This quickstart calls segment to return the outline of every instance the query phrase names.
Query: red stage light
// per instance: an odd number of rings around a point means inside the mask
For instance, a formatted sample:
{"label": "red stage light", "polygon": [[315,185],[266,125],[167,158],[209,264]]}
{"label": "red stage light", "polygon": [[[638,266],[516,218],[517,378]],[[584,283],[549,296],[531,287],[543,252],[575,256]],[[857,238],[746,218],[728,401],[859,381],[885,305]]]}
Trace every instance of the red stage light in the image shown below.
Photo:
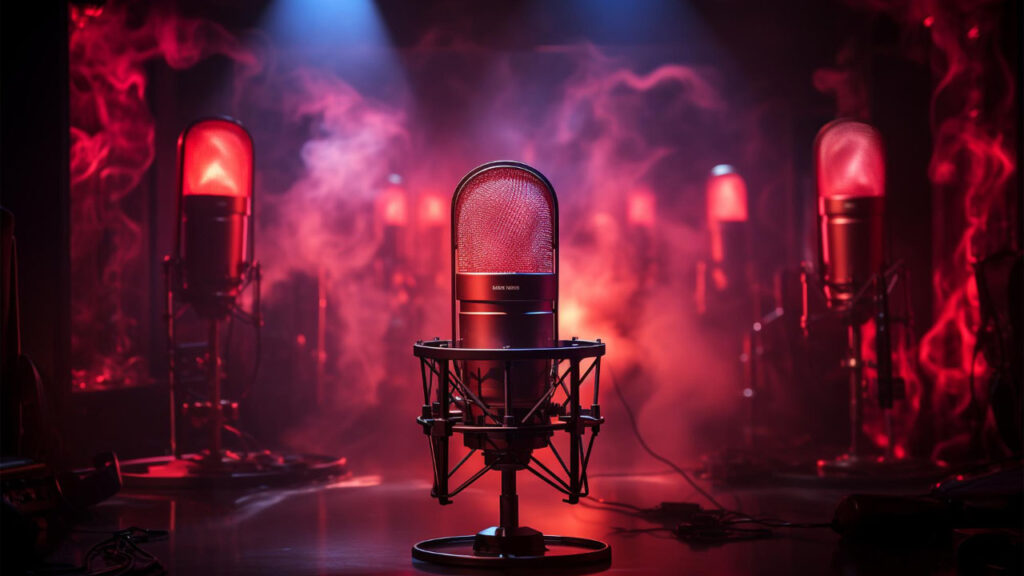
{"label": "red stage light", "polygon": [[403,187],[396,185],[392,185],[382,194],[383,219],[386,226],[406,226],[408,219],[408,213],[406,193]]}
{"label": "red stage light", "polygon": [[627,210],[627,215],[628,221],[631,225],[645,227],[651,227],[655,224],[656,216],[656,199],[650,191],[643,189],[632,192],[629,198]]}
{"label": "red stage light", "polygon": [[821,129],[817,138],[815,150],[819,198],[884,196],[885,188],[884,148],[880,133],[870,125],[852,120],[844,119],[831,122]]}
{"label": "red stage light", "polygon": [[439,226],[444,225],[447,215],[447,211],[444,200],[436,194],[429,194],[422,198],[420,204],[420,216],[422,223],[428,226]]}
{"label": "red stage light", "polygon": [[220,119],[210,119],[196,124],[183,133],[179,141],[179,149],[183,156],[182,195],[249,197],[252,193],[253,149],[252,140],[243,127],[231,121]]}
{"label": "red stage light", "polygon": [[714,167],[706,187],[707,212],[709,223],[726,221],[735,222],[747,221],[748,217],[747,196],[747,188],[744,180],[731,166],[723,164]]}

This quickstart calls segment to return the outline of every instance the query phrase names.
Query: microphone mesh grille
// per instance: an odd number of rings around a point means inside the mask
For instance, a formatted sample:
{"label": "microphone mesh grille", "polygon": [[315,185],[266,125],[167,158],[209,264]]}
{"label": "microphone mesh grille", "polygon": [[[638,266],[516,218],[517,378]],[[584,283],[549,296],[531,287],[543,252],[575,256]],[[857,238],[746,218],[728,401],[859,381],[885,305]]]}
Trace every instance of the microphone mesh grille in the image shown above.
{"label": "microphone mesh grille", "polygon": [[829,124],[822,128],[817,139],[816,148],[819,197],[840,196],[860,197],[869,196],[885,196],[885,168],[883,144],[881,137],[877,130],[867,124],[849,120],[840,120]]}
{"label": "microphone mesh grille", "polygon": [[467,182],[458,197],[455,212],[456,238],[458,253],[456,265],[458,273],[550,273],[554,271],[553,251],[554,239],[554,208],[552,194],[545,183],[529,171],[515,167],[498,167],[482,172]]}

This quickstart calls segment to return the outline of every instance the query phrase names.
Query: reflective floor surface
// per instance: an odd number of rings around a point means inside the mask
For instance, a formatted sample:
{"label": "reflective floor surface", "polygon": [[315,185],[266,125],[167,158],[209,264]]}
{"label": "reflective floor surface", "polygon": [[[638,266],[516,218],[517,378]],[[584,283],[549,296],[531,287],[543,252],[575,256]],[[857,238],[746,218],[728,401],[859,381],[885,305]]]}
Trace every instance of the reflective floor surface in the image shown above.
{"label": "reflective floor surface", "polygon": [[[238,493],[154,493],[125,492],[95,508],[50,558],[55,562],[77,563],[104,535],[85,530],[116,530],[131,526],[170,530],[167,539],[142,545],[173,574],[282,575],[481,573],[413,562],[410,547],[419,540],[472,533],[497,523],[498,477],[487,477],[456,498],[453,505],[442,507],[429,497],[429,485],[423,481],[388,477],[355,475],[329,485]],[[607,574],[709,574],[732,575],[820,574],[952,574],[949,557],[933,550],[859,549],[843,542],[828,528],[776,530],[772,538],[720,544],[682,542],[655,520],[638,518],[626,507],[589,500],[573,507],[561,501],[558,494],[537,480],[524,478],[520,484],[521,522],[547,533],[600,539],[612,545],[612,561]],[[828,522],[842,492],[811,487],[715,491],[722,504],[752,514],[763,514],[801,522]],[[640,476],[607,476],[591,478],[592,494],[603,499],[648,508],[665,501],[699,501],[700,497],[674,475],[656,474]],[[563,570],[551,573],[587,573]]]}

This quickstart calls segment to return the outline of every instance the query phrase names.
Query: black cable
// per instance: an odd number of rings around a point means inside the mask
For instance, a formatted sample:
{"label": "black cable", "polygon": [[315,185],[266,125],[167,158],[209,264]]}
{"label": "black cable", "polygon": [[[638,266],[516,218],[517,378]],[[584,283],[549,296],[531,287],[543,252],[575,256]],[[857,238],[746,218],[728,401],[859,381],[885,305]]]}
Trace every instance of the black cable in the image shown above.
{"label": "black cable", "polygon": [[86,554],[83,567],[88,575],[111,575],[142,574],[154,570],[160,573],[166,572],[161,562],[154,556],[136,544],[167,538],[167,530],[149,530],[136,527],[126,529],[114,532],[111,537],[92,547]]}
{"label": "black cable", "polygon": [[[710,494],[696,483],[690,475],[674,462],[654,451],[647,443],[640,430],[633,410],[626,399],[610,366],[606,369],[614,381],[613,387],[626,412],[635,438],[648,455],[669,467],[681,476],[695,490],[714,506],[715,510],[703,510],[696,504],[675,511],[669,502],[655,508],[642,508],[629,503],[610,501],[592,497],[590,499],[609,507],[617,508],[617,512],[625,513],[644,519],[664,518],[680,511],[683,519],[673,531],[680,539],[698,541],[717,541],[771,537],[771,528],[830,528],[832,523],[797,523],[769,517],[755,517],[745,513],[725,508]],[[754,524],[762,528],[740,528],[744,524]]]}
{"label": "black cable", "polygon": [[605,368],[615,381],[613,387],[621,403],[626,411],[633,433],[640,445],[651,457],[668,466],[676,472],[695,490],[699,493],[711,503],[719,510],[727,510],[717,500],[695,482],[683,469],[673,462],[657,453],[647,444],[640,431],[633,411],[624,396],[621,390],[620,383],[609,365]]}
{"label": "black cable", "polygon": [[165,539],[168,535],[167,530],[151,530],[132,526],[124,530],[106,531],[100,530],[72,529],[71,533],[106,534],[108,538],[91,547],[85,554],[82,565],[71,567],[58,567],[54,568],[44,567],[28,572],[35,576],[51,576],[75,574],[89,576],[111,576],[151,574],[166,574],[166,569],[157,557],[142,548],[138,544]]}

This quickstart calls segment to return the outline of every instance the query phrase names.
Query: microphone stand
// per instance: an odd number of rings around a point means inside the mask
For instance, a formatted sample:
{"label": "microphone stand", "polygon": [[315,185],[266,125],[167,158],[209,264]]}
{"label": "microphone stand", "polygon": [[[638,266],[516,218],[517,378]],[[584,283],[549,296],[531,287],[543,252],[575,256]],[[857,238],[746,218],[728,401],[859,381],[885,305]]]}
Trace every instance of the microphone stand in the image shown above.
{"label": "microphone stand", "polygon": [[[929,461],[896,457],[892,410],[896,399],[905,397],[904,382],[893,374],[891,321],[892,317],[889,302],[889,292],[897,282],[906,282],[904,264],[898,262],[874,276],[861,287],[842,312],[848,334],[848,349],[842,365],[849,371],[850,441],[847,453],[832,460],[818,462],[818,475],[824,477],[842,477],[863,480],[875,479],[890,482],[896,477],[911,482],[936,479],[942,475],[942,471]],[[862,351],[862,325],[872,318],[875,322],[876,380],[876,400],[883,420],[884,448],[882,454],[877,456],[868,455],[862,443],[864,362]],[[865,299],[872,294],[873,311],[868,312]]]}
{"label": "microphone stand", "polygon": [[[827,475],[834,472],[847,473],[869,465],[873,468],[883,461],[892,461],[892,440],[891,411],[893,400],[893,388],[888,323],[887,279],[900,264],[876,274],[859,289],[852,299],[845,304],[841,314],[847,330],[847,352],[840,364],[849,372],[849,445],[846,453],[832,461],[819,461],[819,475]],[[871,287],[875,287],[875,305],[877,365],[878,373],[878,403],[883,413],[886,442],[885,455],[881,460],[877,458],[866,458],[862,444],[863,412],[862,390],[864,379],[863,337],[862,326],[871,318],[865,315],[863,303]]]}
{"label": "microphone stand", "polygon": [[[254,325],[256,332],[256,347],[260,347],[262,316],[261,290],[262,276],[260,264],[256,262],[247,265],[240,292],[253,285],[252,311],[246,312],[237,309],[234,300],[213,306],[200,306],[199,316],[206,323],[207,337],[205,356],[207,402],[184,403],[185,389],[181,377],[175,294],[181,291],[181,259],[169,256],[164,259],[165,321],[167,340],[167,358],[170,456],[146,458],[122,462],[122,471],[126,484],[144,488],[243,488],[270,485],[283,485],[344,475],[346,471],[346,459],[328,456],[301,454],[280,454],[268,451],[254,452],[247,448],[237,456],[225,448],[223,432],[238,416],[237,403],[224,398],[224,369],[222,357],[221,329],[226,309],[228,316],[233,312]],[[190,418],[199,425],[206,437],[206,453],[185,453],[182,432]],[[215,294],[210,298],[223,300],[225,295]],[[240,438],[246,434],[238,430]]]}
{"label": "microphone stand", "polygon": [[219,321],[215,316],[208,320],[207,371],[207,380],[210,397],[209,404],[210,411],[209,434],[209,451],[207,464],[216,468],[222,464],[222,439],[221,432],[225,422],[221,398],[221,360],[219,338]]}
{"label": "microphone stand", "polygon": [[861,388],[863,380],[863,359],[861,351],[862,339],[861,326],[850,315],[847,326],[847,354],[843,361],[843,365],[849,372],[849,412],[850,440],[848,452],[845,456],[852,460],[858,460],[861,455],[860,438],[862,431],[863,412],[861,398]]}

